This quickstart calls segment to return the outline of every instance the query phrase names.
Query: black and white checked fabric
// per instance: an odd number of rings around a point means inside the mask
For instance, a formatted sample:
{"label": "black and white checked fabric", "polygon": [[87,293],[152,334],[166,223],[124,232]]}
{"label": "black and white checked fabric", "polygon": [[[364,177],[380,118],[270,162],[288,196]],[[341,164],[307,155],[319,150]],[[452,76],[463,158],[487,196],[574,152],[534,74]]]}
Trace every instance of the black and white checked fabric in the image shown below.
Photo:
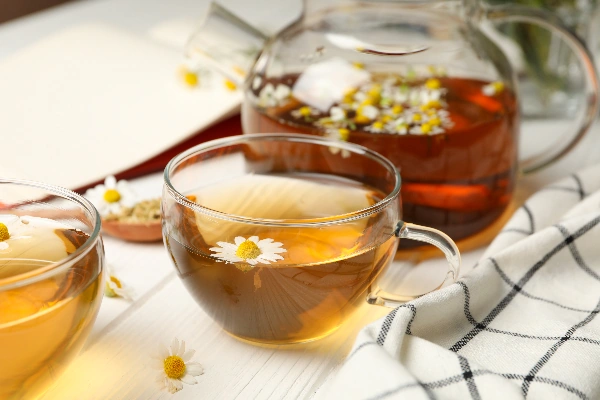
{"label": "black and white checked fabric", "polygon": [[600,398],[600,249],[600,165],[573,175],[543,189],[530,198],[498,235],[476,267],[456,284],[394,309],[387,317],[364,328],[341,369],[329,386],[328,397],[348,399],[593,399]]}

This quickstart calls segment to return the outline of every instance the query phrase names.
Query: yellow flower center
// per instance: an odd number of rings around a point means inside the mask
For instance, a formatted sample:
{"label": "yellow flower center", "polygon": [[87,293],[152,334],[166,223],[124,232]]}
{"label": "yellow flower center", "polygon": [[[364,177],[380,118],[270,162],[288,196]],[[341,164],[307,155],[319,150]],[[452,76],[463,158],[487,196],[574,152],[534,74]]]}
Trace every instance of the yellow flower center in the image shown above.
{"label": "yellow flower center", "polygon": [[423,123],[421,126],[421,130],[423,134],[429,134],[431,132],[432,128],[432,126],[428,123]]}
{"label": "yellow flower center", "polygon": [[392,113],[397,114],[399,114],[403,112],[404,110],[402,106],[400,105],[395,105],[392,109]]}
{"label": "yellow flower center", "polygon": [[228,79],[225,79],[224,82],[225,87],[229,90],[231,91],[235,91],[237,89],[237,85],[232,81]]}
{"label": "yellow flower center", "polygon": [[117,190],[113,189],[107,189],[104,194],[103,197],[105,201],[109,203],[113,203],[117,202],[121,199],[121,195],[120,194]]}
{"label": "yellow flower center", "polygon": [[344,141],[346,141],[348,140],[350,131],[349,130],[344,128],[340,128],[338,131],[339,135],[339,138]]}
{"label": "yellow flower center", "polygon": [[198,76],[196,73],[189,71],[185,70],[183,74],[183,79],[186,84],[191,87],[194,87],[198,85],[199,81]]}
{"label": "yellow flower center", "polygon": [[0,242],[3,241],[7,240],[10,238],[10,234],[9,233],[8,228],[4,223],[0,223]]}
{"label": "yellow flower center", "polygon": [[236,256],[244,260],[251,259],[255,259],[262,254],[260,249],[257,244],[250,240],[246,240],[246,241],[240,244],[236,251]]}
{"label": "yellow flower center", "polygon": [[360,69],[364,69],[364,67],[365,67],[363,63],[359,62],[353,62],[352,64],[355,68]]}
{"label": "yellow flower center", "polygon": [[441,83],[438,79],[432,78],[426,81],[425,85],[428,89],[432,90],[436,90],[440,88],[441,87]]}
{"label": "yellow flower center", "polygon": [[184,376],[186,371],[186,367],[185,363],[181,357],[177,356],[168,356],[164,361],[164,369],[165,373],[169,378],[174,379],[178,379]]}
{"label": "yellow flower center", "polygon": [[373,98],[369,97],[368,97],[361,102],[361,106],[367,106],[372,105],[376,103]]}
{"label": "yellow flower center", "polygon": [[389,115],[385,115],[381,118],[381,122],[384,123],[390,122],[393,118]]}
{"label": "yellow flower center", "polygon": [[414,122],[418,122],[422,120],[422,115],[420,114],[414,114],[412,119],[413,119]]}
{"label": "yellow flower center", "polygon": [[437,100],[432,100],[423,105],[419,108],[423,111],[427,111],[433,109],[437,109],[442,108],[442,107],[441,103]]}
{"label": "yellow flower center", "polygon": [[504,89],[504,83],[499,81],[496,81],[491,84],[494,89],[496,93],[502,92]]}
{"label": "yellow flower center", "polygon": [[[110,287],[108,281],[106,284],[105,291],[105,295],[109,297],[118,297],[118,294]],[[123,287],[119,279],[111,275],[110,277],[109,275],[109,280],[113,282],[119,289]]]}
{"label": "yellow flower center", "polygon": [[437,117],[433,117],[435,118],[432,118],[428,121],[429,125],[433,126],[437,126],[441,125],[441,120]]}
{"label": "yellow flower center", "polygon": [[369,89],[367,93],[367,97],[372,103],[373,104],[379,103],[379,102],[381,98],[381,86],[379,85],[375,85]]}
{"label": "yellow flower center", "polygon": [[306,106],[302,106],[298,111],[300,115],[306,117],[311,115],[311,111],[310,107]]}
{"label": "yellow flower center", "polygon": [[379,121],[377,121],[372,124],[373,129],[377,129],[378,130],[383,129],[384,125],[383,122]]}

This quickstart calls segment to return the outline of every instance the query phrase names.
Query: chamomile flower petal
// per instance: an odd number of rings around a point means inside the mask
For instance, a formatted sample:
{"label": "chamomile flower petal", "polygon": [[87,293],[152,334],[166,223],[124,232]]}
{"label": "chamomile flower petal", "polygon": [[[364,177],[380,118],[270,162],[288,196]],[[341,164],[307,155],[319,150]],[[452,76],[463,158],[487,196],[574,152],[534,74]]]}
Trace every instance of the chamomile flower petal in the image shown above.
{"label": "chamomile flower petal", "polygon": [[198,363],[187,363],[186,361],[186,372],[193,376],[198,376],[203,374],[204,372],[204,368]]}
{"label": "chamomile flower petal", "polygon": [[198,383],[198,382],[193,376],[189,375],[185,375],[180,378],[181,382],[185,383],[189,385],[193,385]]}
{"label": "chamomile flower petal", "polygon": [[183,361],[186,362],[190,360],[194,355],[195,354],[195,350],[191,349],[183,353],[181,357],[182,357]]}

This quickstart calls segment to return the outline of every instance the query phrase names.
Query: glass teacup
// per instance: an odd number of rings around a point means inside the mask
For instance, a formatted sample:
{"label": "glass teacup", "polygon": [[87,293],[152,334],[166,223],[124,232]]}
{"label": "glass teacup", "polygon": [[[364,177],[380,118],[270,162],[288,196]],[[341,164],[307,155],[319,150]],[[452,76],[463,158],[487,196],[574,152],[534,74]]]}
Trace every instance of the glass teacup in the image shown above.
{"label": "glass teacup", "polygon": [[401,221],[399,172],[393,164],[378,153],[357,145],[306,135],[237,135],[201,144],[175,157],[165,168],[162,208],[164,239],[180,278],[194,298],[213,319],[232,335],[251,341],[275,344],[306,342],[326,336],[340,326],[363,301],[375,304],[396,304],[407,297],[385,293],[376,287],[376,279],[393,259],[400,237],[432,243],[445,253],[450,267],[441,285],[457,279],[460,259],[456,245],[444,234],[435,230]]}
{"label": "glass teacup", "polygon": [[45,391],[82,347],[95,320],[102,298],[104,262],[103,246],[99,235],[100,217],[92,204],[82,197],[66,189],[35,182],[0,179],[0,399],[34,399]]}

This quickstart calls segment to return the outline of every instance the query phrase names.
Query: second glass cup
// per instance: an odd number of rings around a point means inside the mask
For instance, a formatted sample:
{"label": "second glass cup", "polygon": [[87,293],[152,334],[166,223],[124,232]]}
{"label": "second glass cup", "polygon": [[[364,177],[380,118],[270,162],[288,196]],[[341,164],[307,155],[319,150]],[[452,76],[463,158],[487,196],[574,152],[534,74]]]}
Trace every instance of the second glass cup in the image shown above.
{"label": "second glass cup", "polygon": [[433,229],[403,222],[399,197],[401,185],[400,174],[392,163],[377,153],[360,146],[306,135],[280,135],[250,135],[230,137],[201,144],[175,157],[165,169],[162,205],[164,239],[179,275],[189,292],[208,314],[228,332],[240,338],[256,342],[278,344],[311,341],[325,336],[338,328],[364,300],[374,304],[396,304],[414,297],[386,293],[376,287],[376,279],[393,259],[400,237],[434,244],[446,254],[449,267],[441,286],[457,279],[461,259],[455,244],[443,233]]}

